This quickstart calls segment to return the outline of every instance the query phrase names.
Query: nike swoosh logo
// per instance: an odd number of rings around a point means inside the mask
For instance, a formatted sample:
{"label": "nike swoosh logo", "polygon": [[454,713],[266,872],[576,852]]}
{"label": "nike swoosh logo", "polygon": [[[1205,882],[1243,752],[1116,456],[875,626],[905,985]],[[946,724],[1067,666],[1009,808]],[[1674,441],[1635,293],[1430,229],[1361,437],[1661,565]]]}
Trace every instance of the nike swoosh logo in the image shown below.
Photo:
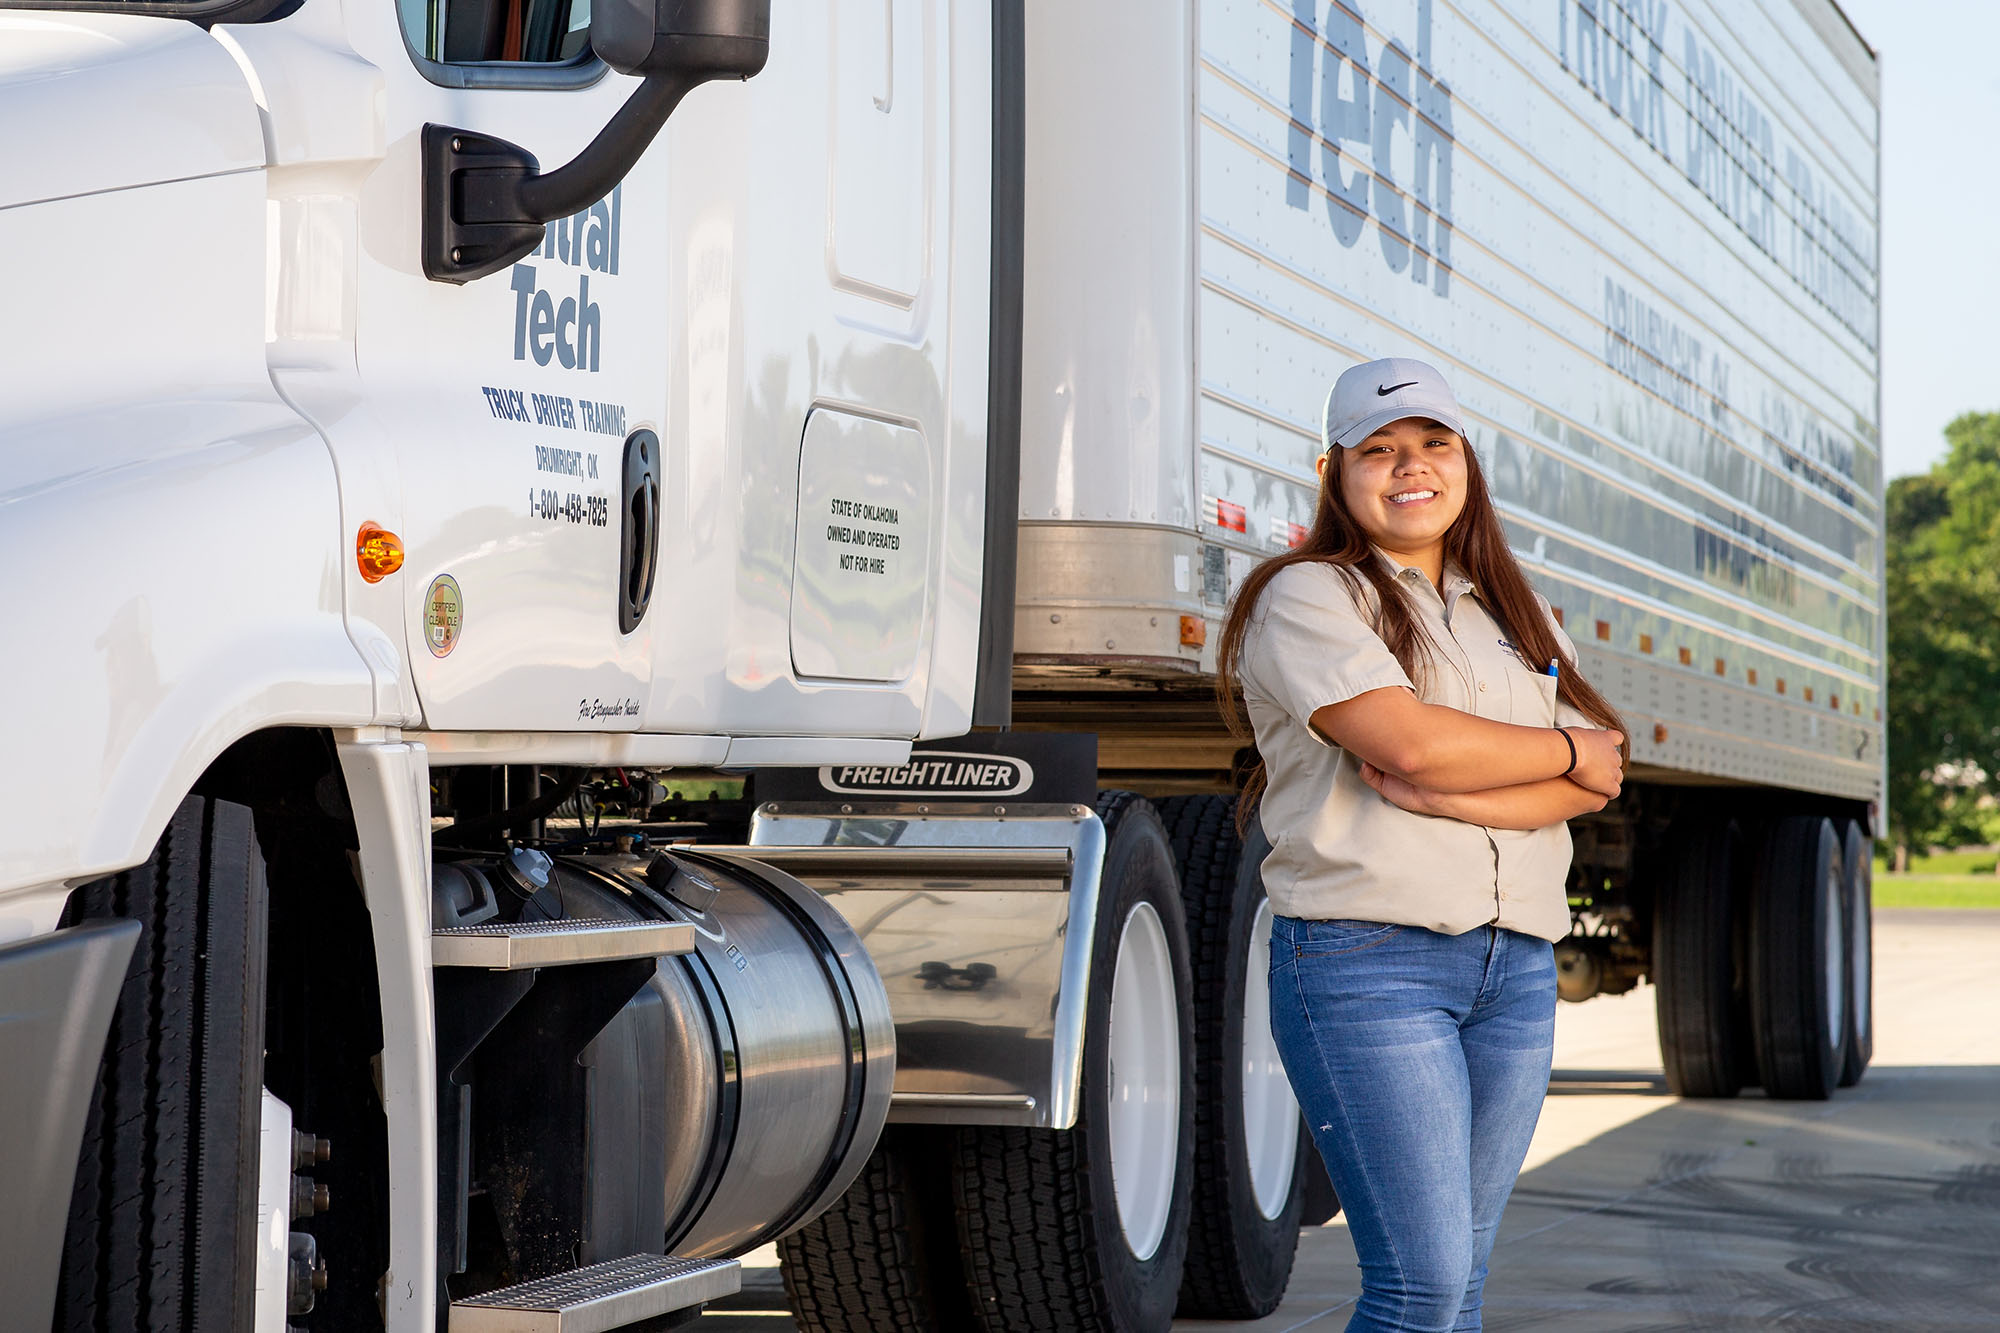
{"label": "nike swoosh logo", "polygon": [[1400,389],[1417,385],[1419,381],[1411,381],[1384,387],[1378,385],[1377,396],[1385,396]]}

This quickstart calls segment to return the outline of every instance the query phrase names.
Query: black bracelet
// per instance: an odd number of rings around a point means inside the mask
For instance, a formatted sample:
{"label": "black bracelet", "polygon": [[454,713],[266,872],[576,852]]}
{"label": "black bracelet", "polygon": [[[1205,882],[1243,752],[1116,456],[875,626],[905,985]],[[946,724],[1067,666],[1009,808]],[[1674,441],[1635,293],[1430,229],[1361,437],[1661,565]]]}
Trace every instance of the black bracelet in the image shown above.
{"label": "black bracelet", "polygon": [[1570,754],[1569,764],[1560,776],[1566,777],[1575,771],[1578,760],[1577,751],[1573,739],[1569,737],[1566,728],[1557,728],[1558,734],[1562,736],[1569,748]]}

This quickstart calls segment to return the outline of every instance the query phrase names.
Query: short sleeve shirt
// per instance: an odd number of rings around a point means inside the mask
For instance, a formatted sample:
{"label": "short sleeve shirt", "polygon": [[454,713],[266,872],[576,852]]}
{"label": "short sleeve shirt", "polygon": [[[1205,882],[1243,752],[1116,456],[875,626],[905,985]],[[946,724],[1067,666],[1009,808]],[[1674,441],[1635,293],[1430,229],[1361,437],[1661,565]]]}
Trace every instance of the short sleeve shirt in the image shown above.
{"label": "short sleeve shirt", "polygon": [[[1567,883],[1573,849],[1565,823],[1529,831],[1498,829],[1404,811],[1361,780],[1359,759],[1323,738],[1308,721],[1315,710],[1385,686],[1411,688],[1423,699],[1497,721],[1539,727],[1593,724],[1556,698],[1556,679],[1522,659],[1467,577],[1448,568],[1442,594],[1420,570],[1403,567],[1378,554],[1396,574],[1431,641],[1430,667],[1421,686],[1414,685],[1375,629],[1373,585],[1343,569],[1319,561],[1289,565],[1272,578],[1253,609],[1242,652],[1240,676],[1247,710],[1269,780],[1259,816],[1273,847],[1261,869],[1274,912],[1307,919],[1356,919],[1412,925],[1455,936],[1487,923],[1554,941],[1569,933]],[[1536,599],[1570,662],[1575,662],[1573,646],[1540,596]]]}

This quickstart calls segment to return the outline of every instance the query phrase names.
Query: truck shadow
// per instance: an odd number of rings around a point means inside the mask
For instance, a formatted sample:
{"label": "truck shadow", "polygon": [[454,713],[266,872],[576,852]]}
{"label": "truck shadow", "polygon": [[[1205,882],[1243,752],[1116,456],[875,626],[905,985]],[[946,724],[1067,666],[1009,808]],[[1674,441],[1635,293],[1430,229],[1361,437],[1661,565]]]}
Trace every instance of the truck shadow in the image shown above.
{"label": "truck shadow", "polygon": [[[1859,1086],[1823,1103],[1771,1102],[1754,1093],[1729,1101],[1671,1101],[1522,1175],[1503,1224],[1487,1290],[1485,1325],[1489,1330],[1619,1329],[1639,1333],[1790,1329],[1835,1330],[1994,1328],[2000,1296],[2000,1066],[1876,1067]],[[1587,1088],[1580,1078],[1551,1088]]]}
{"label": "truck shadow", "polygon": [[1670,1096],[1664,1074],[1658,1071],[1622,1070],[1555,1069],[1551,1072],[1548,1092],[1549,1096],[1605,1095]]}
{"label": "truck shadow", "polygon": [[[1642,1096],[1660,1104],[1523,1173],[1503,1221],[1486,1290],[1484,1326],[1491,1333],[1732,1333],[1993,1330],[2000,1292],[2000,1066],[1876,1066],[1859,1086],[1822,1103],[1772,1102],[1754,1090],[1727,1102],[1671,1099],[1658,1071],[1565,1069],[1552,1074],[1550,1096]],[[1352,1246],[1341,1219],[1304,1233],[1287,1301],[1266,1319],[1240,1323],[1176,1322],[1177,1330],[1332,1333],[1346,1323],[1358,1285]],[[714,1306],[698,1325],[706,1333],[790,1328],[776,1269],[747,1270],[744,1294]]]}

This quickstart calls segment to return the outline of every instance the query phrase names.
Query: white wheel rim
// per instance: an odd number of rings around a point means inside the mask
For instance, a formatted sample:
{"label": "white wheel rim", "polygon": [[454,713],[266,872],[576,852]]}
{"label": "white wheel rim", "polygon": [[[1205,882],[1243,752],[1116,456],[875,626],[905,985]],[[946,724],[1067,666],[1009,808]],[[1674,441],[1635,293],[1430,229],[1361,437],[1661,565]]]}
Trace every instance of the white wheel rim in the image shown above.
{"label": "white wheel rim", "polygon": [[[1850,973],[1852,980],[1853,1025],[1858,1038],[1865,1043],[1869,1038],[1872,1014],[1870,989],[1872,956],[1871,943],[1872,925],[1868,910],[1868,894],[1856,893],[1848,926],[1852,942],[1852,961]],[[1857,885],[1868,885],[1872,877],[1872,865],[1864,864],[1858,871]]]}
{"label": "white wheel rim", "polygon": [[253,1328],[259,1333],[285,1333],[289,1291],[289,1213],[292,1176],[292,1115],[289,1106],[266,1090],[261,1091],[260,1138]]}
{"label": "white wheel rim", "polygon": [[1133,1254],[1142,1261],[1152,1258],[1164,1237],[1175,1184],[1180,1114],[1179,1016],[1172,964],[1164,928],[1154,907],[1142,902],[1132,909],[1123,923],[1115,959],[1109,1021],[1109,1135],[1112,1182],[1122,1231]]}
{"label": "white wheel rim", "polygon": [[1267,899],[1260,902],[1251,927],[1242,1004],[1243,1042],[1241,1070],[1243,1127],[1251,1186],[1258,1210],[1266,1220],[1275,1220],[1284,1210],[1293,1180],[1299,1136],[1299,1109],[1271,1031],[1268,975],[1273,912]]}
{"label": "white wheel rim", "polygon": [[1847,985],[1847,933],[1843,908],[1844,888],[1841,867],[1837,863],[1830,868],[1823,885],[1827,900],[1823,981],[1827,999],[1825,1008],[1831,1047],[1838,1053],[1844,1040],[1846,1023],[1845,1000]]}

